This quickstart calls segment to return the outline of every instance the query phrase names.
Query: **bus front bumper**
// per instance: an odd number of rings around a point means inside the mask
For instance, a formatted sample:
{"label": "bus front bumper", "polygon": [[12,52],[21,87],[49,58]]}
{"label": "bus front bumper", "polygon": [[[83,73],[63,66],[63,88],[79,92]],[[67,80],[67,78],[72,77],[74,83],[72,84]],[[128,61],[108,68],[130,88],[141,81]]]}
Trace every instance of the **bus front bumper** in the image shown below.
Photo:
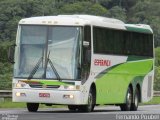
{"label": "bus front bumper", "polygon": [[13,102],[20,102],[37,103],[45,103],[56,104],[77,105],[83,104],[85,103],[83,98],[82,92],[78,91],[68,91],[52,90],[43,90],[37,89],[39,90],[35,89],[13,89],[12,94],[12,98]]}

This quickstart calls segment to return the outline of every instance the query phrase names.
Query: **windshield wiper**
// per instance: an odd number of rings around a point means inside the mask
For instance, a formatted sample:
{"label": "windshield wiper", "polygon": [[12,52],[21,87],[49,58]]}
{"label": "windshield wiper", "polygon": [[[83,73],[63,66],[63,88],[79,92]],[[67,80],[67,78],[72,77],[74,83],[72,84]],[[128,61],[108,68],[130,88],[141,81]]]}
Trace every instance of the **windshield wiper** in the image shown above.
{"label": "windshield wiper", "polygon": [[56,76],[59,81],[61,81],[60,75],[58,73],[55,67],[49,57],[50,53],[50,51],[49,51],[47,59],[47,66],[48,64],[49,63],[52,69]]}
{"label": "windshield wiper", "polygon": [[[58,80],[61,81],[60,75],[58,73],[52,62],[49,58],[50,52],[49,52],[46,63],[46,70],[47,68],[48,63],[49,63]],[[38,61],[34,68],[32,70],[28,78],[28,80],[32,79],[38,69],[40,65],[43,60],[43,57],[41,57]],[[43,76],[46,75],[46,71],[45,71]],[[45,78],[46,78],[46,77],[45,76]]]}
{"label": "windshield wiper", "polygon": [[38,61],[34,68],[32,70],[28,78],[28,80],[32,79],[39,67],[41,62],[42,62],[43,58],[42,56]]}

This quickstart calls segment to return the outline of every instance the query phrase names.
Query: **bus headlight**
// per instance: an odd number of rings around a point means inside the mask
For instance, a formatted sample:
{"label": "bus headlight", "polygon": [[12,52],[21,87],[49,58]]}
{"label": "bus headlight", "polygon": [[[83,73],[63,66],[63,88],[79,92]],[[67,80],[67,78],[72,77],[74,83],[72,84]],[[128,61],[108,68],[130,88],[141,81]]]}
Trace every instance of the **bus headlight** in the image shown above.
{"label": "bus headlight", "polygon": [[63,98],[66,99],[74,99],[74,95],[70,94],[71,95],[63,95]]}
{"label": "bus headlight", "polygon": [[80,85],[75,85],[77,86],[72,85],[68,85],[70,86],[64,86],[64,89],[69,90],[80,90]]}
{"label": "bus headlight", "polygon": [[26,86],[26,83],[22,82],[17,82],[19,83],[16,83],[15,87],[18,88],[22,88]]}
{"label": "bus headlight", "polygon": [[67,86],[64,86],[64,89],[71,90],[75,90],[75,86],[71,85]]}

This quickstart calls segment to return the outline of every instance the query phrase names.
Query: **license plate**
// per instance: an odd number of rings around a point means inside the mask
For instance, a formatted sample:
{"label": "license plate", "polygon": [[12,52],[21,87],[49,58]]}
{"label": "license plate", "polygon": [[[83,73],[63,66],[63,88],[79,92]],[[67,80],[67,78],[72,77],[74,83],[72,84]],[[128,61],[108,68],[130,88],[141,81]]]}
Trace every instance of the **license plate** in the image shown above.
{"label": "license plate", "polygon": [[50,97],[50,93],[39,93],[39,97],[43,97],[48,98]]}

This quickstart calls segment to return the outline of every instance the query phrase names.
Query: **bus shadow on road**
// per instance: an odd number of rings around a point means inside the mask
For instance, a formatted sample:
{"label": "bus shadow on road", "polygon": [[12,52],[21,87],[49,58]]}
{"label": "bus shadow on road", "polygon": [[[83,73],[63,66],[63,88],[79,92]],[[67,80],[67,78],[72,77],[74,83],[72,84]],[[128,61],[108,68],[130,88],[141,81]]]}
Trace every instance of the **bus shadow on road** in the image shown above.
{"label": "bus shadow on road", "polygon": [[126,113],[134,113],[132,112],[136,113],[134,112],[138,113],[140,111],[144,111],[140,109],[137,111],[121,111],[119,107],[115,106],[109,106],[107,107],[96,107],[93,112],[86,112],[75,110],[77,111],[71,111],[67,109],[69,108],[64,107],[66,108],[54,108],[42,109],[44,108],[40,109],[38,109],[40,110],[36,112],[39,113],[78,113],[89,114],[92,113],[90,114],[97,113],[107,113],[111,114],[114,113],[112,114],[117,113],[123,113],[121,114]]}
{"label": "bus shadow on road", "polygon": [[56,111],[52,110],[51,111],[47,110],[44,110],[46,111],[40,110],[42,111],[37,111],[37,113],[85,113],[83,114],[87,113],[85,114],[94,113],[99,113],[100,112],[105,113],[103,112],[109,113],[122,112],[124,111],[116,110],[94,110],[93,112],[89,112],[77,111],[61,110],[54,110]]}

